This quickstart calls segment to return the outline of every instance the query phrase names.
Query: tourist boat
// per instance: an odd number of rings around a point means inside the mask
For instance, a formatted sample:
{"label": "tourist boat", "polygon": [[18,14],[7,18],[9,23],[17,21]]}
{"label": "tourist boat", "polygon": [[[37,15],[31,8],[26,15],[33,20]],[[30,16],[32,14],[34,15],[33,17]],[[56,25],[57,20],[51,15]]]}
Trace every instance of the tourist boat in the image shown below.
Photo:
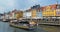
{"label": "tourist boat", "polygon": [[20,28],[30,30],[34,30],[36,27],[36,23],[35,22],[23,21],[17,21],[15,20],[10,22],[10,26],[17,27],[15,28]]}

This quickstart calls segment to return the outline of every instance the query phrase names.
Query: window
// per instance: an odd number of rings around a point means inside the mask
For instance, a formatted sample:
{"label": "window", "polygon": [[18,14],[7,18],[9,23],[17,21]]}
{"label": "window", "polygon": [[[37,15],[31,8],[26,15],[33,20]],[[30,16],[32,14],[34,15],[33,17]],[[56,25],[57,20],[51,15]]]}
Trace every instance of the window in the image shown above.
{"label": "window", "polygon": [[57,5],[57,9],[60,9],[60,5]]}

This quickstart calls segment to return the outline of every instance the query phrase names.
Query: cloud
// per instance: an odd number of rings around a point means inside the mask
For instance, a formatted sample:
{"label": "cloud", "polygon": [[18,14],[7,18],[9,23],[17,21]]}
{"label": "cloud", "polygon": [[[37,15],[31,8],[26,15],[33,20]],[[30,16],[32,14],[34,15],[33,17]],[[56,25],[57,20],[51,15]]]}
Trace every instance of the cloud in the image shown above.
{"label": "cloud", "polygon": [[7,6],[14,6],[15,5],[14,0],[8,0],[7,2]]}
{"label": "cloud", "polygon": [[29,1],[35,2],[38,0],[31,0]]}
{"label": "cloud", "polygon": [[40,2],[37,0],[30,0],[32,3],[37,4]]}
{"label": "cloud", "polygon": [[5,0],[5,3],[4,4],[8,7],[13,7],[15,4],[14,0]]}
{"label": "cloud", "polygon": [[10,11],[10,8],[12,10],[14,8],[15,2],[14,0],[0,0],[0,13],[3,13],[5,10],[5,12]]}
{"label": "cloud", "polygon": [[5,7],[0,7],[0,11],[1,9],[3,12],[4,8]]}
{"label": "cloud", "polygon": [[6,12],[5,11],[4,12],[5,8],[1,6],[0,7],[0,13]]}
{"label": "cloud", "polygon": [[[28,0],[26,1],[25,2],[25,6],[24,8],[23,6],[24,10],[28,9],[33,6],[37,4],[39,4],[38,0]],[[26,3],[27,3],[27,4],[26,5]]]}

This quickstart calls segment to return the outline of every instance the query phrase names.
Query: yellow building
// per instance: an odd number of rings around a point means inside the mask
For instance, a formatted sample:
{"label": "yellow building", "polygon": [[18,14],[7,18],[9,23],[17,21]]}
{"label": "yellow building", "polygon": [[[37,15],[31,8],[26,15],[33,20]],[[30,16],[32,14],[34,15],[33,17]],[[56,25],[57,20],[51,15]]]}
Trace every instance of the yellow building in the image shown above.
{"label": "yellow building", "polygon": [[56,16],[60,16],[60,9],[56,9]]}
{"label": "yellow building", "polygon": [[56,16],[56,10],[51,10],[47,11],[43,11],[42,14],[44,16]]}
{"label": "yellow building", "polygon": [[22,11],[18,11],[17,13],[16,11],[16,19],[22,18],[23,16],[23,12]]}
{"label": "yellow building", "polygon": [[50,6],[46,6],[46,11],[50,11],[51,9],[51,7]]}
{"label": "yellow building", "polygon": [[31,14],[33,18],[36,17],[36,9],[32,9],[31,11],[32,13]]}

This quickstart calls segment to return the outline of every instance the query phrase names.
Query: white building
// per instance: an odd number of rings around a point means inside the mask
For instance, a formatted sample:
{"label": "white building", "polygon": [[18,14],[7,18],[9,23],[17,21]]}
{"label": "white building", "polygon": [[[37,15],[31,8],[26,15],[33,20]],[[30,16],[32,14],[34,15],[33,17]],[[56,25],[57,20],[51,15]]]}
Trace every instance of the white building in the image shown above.
{"label": "white building", "polygon": [[25,12],[24,10],[23,17],[26,18],[31,18],[31,12]]}

